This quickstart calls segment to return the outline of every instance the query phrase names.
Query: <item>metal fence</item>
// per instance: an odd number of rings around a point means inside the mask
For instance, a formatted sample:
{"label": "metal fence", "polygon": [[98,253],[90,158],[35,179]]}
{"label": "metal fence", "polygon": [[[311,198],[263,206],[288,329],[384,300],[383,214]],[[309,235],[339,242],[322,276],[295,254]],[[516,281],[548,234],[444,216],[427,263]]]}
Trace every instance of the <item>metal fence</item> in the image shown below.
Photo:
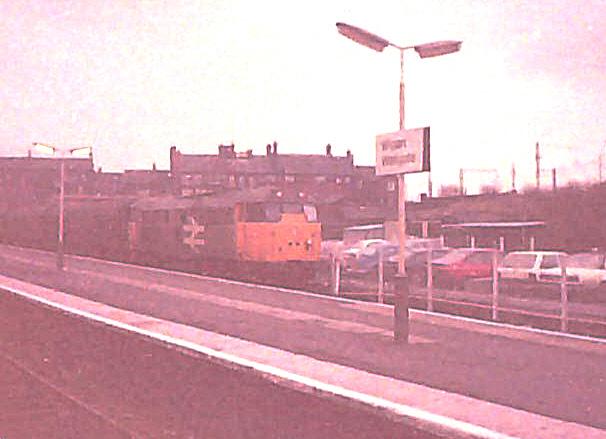
{"label": "metal fence", "polygon": [[[500,278],[498,270],[500,259],[499,253],[495,251],[492,258],[490,277],[466,279],[461,288],[454,288],[446,284],[433,270],[433,254],[429,250],[424,268],[425,276],[410,276],[410,307],[435,312],[448,313],[505,323],[530,326],[564,332],[606,337],[606,289],[597,288],[590,290],[571,284],[568,280],[566,265],[562,263],[560,275],[554,282],[506,281]],[[379,256],[377,270],[367,271],[362,273],[343,269],[342,261],[337,258],[332,259],[332,271],[331,294],[342,297],[389,304],[393,303],[394,291],[394,283],[390,272],[386,272],[382,257]]]}

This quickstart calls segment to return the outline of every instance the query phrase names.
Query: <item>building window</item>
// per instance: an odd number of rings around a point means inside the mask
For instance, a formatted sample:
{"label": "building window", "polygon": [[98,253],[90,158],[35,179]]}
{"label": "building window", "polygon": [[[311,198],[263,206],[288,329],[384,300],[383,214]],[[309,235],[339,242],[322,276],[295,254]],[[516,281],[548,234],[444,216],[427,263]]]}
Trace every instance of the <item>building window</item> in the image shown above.
{"label": "building window", "polygon": [[351,182],[351,178],[349,177],[345,177],[344,181],[345,181],[346,184],[349,184]]}
{"label": "building window", "polygon": [[387,183],[387,191],[391,192],[395,191],[396,188],[395,181],[391,180],[390,179]]}
{"label": "building window", "polygon": [[342,184],[342,178],[340,177],[336,177],[335,182],[338,185]]}
{"label": "building window", "polygon": [[285,178],[284,177],[286,183],[294,183],[295,181],[295,176],[293,175],[286,175]]}
{"label": "building window", "polygon": [[317,176],[314,178],[316,182],[321,183],[325,182],[326,181],[326,177],[324,176]]}

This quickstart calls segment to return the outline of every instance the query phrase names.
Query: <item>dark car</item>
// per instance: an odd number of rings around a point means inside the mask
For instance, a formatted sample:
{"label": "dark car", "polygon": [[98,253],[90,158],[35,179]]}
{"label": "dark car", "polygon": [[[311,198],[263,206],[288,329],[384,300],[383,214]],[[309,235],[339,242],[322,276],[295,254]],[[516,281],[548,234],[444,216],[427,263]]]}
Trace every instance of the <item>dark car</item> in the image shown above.
{"label": "dark car", "polygon": [[[428,254],[429,250],[426,250],[417,252],[406,258],[406,271],[408,275],[410,284],[418,286],[425,286],[427,283]],[[443,248],[439,249],[432,249],[431,254],[432,266],[435,261],[440,260],[448,254],[453,252],[454,250],[450,248]]]}
{"label": "dark car", "polygon": [[466,280],[474,278],[481,278],[490,277],[492,273],[493,256],[497,250],[492,249],[470,248],[457,249],[441,258],[434,260],[432,264],[433,270],[433,277],[436,285],[447,287],[462,288]]}
{"label": "dark car", "polygon": [[[410,283],[416,285],[424,285],[426,282],[427,262],[429,249],[412,252],[407,250],[406,259],[406,272],[409,277]],[[390,279],[398,272],[399,248],[398,244],[390,244],[380,248],[383,256],[384,264],[384,275],[385,279]],[[379,253],[379,247],[371,251],[363,252],[358,259],[357,268],[359,272],[369,273],[376,272],[378,268]],[[432,261],[441,258],[453,250],[449,248],[442,248],[438,249],[432,249]]]}

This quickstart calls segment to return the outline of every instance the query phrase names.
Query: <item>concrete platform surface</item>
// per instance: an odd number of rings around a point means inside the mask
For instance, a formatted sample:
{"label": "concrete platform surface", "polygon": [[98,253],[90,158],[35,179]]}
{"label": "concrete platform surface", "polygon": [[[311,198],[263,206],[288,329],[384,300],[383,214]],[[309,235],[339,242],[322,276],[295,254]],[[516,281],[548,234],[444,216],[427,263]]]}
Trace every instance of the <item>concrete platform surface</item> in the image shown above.
{"label": "concrete platform surface", "polygon": [[339,300],[195,277],[84,259],[70,259],[68,272],[57,274],[52,268],[52,257],[20,253],[21,264],[29,263],[27,273],[14,273],[63,288],[68,294],[9,278],[1,278],[0,283],[11,291],[67,308],[72,311],[201,352],[218,361],[226,361],[262,373],[287,384],[312,388],[340,398],[345,398],[451,431],[483,437],[605,437],[606,398],[606,345],[598,340],[571,337],[421,313],[412,313],[412,342],[403,348],[391,342],[391,311],[389,307]]}

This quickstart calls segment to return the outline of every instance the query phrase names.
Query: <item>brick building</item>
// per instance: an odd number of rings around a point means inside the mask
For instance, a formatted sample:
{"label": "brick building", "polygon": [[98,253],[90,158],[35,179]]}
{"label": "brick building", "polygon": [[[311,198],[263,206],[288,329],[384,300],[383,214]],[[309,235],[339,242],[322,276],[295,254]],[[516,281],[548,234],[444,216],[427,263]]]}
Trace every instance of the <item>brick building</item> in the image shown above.
{"label": "brick building", "polygon": [[[44,202],[58,196],[60,183],[60,160],[53,158],[36,158],[30,156],[26,157],[0,157],[0,203],[3,207]],[[89,194],[94,190],[94,172],[92,155],[86,158],[65,158],[65,191],[66,195]]]}
{"label": "brick building", "polygon": [[170,171],[173,193],[184,196],[192,196],[229,189],[269,186],[290,191],[297,191],[313,199],[318,206],[322,222],[327,224],[331,230],[337,230],[350,225],[365,223],[380,222],[397,217],[397,182],[394,176],[376,177],[374,167],[366,166],[354,166],[354,156],[348,151],[345,156],[333,156],[331,145],[326,145],[326,154],[279,154],[277,145],[274,141],[274,145],[267,145],[265,155],[254,155],[251,150],[237,153],[234,145],[219,145],[217,154],[183,154],[173,146],[170,150]]}
{"label": "brick building", "polygon": [[142,197],[164,195],[172,193],[169,171],[162,170],[158,170],[154,167],[150,170],[126,170],[123,172],[97,172],[95,179],[95,195],[104,196],[131,196]]}
{"label": "brick building", "polygon": [[332,197],[337,193],[352,201],[389,206],[397,206],[396,178],[392,177],[376,177],[372,166],[355,166],[353,155],[348,151],[345,156],[332,156],[330,144],[326,146],[326,155],[279,154],[275,143],[267,146],[267,155],[254,155],[251,150],[236,153],[234,145],[219,145],[217,154],[181,154],[174,145],[170,150],[170,170],[173,192],[180,195],[189,196],[222,189],[249,188],[268,186],[293,188],[309,194],[318,194],[320,202],[323,195]]}

